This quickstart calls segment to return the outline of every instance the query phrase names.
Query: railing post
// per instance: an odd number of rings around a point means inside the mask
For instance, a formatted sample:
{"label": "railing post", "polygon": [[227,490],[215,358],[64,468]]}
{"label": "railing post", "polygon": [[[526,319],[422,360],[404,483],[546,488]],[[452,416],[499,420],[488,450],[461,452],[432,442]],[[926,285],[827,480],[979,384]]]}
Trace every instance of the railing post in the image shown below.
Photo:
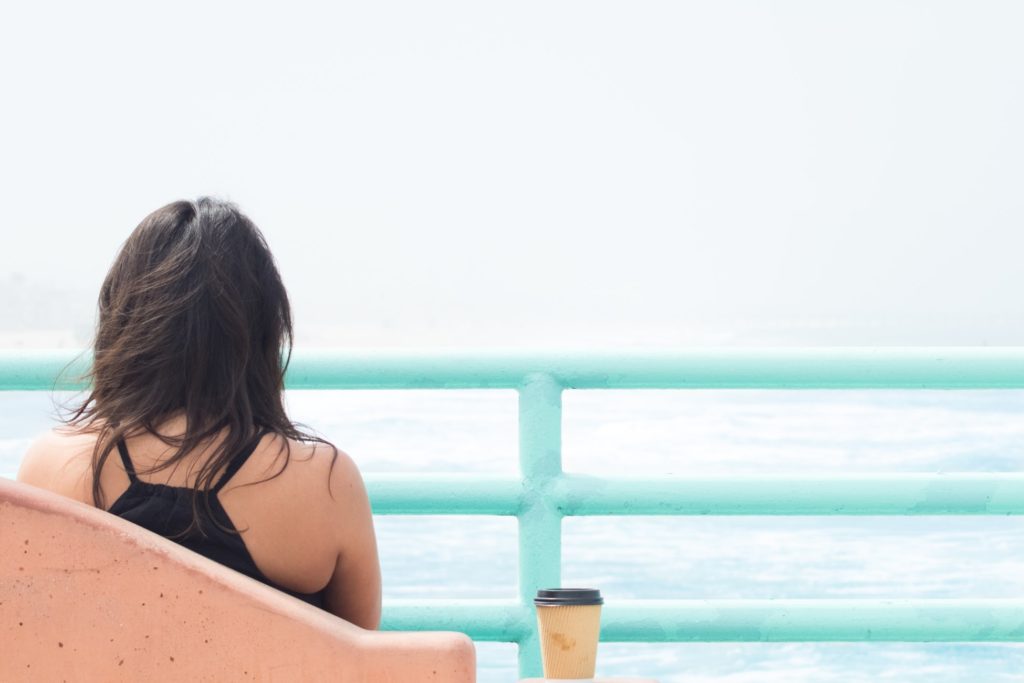
{"label": "railing post", "polygon": [[527,634],[518,643],[519,676],[524,677],[540,676],[542,672],[536,623],[533,617],[533,599],[538,588],[560,586],[561,566],[561,515],[549,493],[561,474],[561,399],[562,387],[552,375],[535,373],[525,377],[519,388],[519,416],[520,464],[524,487],[524,500],[519,515],[519,598],[529,617]]}

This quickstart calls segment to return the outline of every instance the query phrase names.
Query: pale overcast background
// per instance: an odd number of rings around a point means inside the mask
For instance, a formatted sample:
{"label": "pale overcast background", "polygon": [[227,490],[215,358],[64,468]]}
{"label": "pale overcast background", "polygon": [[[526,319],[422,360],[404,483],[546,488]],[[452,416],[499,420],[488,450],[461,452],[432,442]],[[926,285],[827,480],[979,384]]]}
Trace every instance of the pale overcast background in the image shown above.
{"label": "pale overcast background", "polygon": [[1024,126],[1024,2],[921,1],[469,2],[123,3],[100,2],[5,3],[0,10],[0,244],[0,347],[81,346],[89,341],[97,289],[119,245],[146,213],[172,200],[210,194],[234,200],[261,226],[276,255],[295,308],[299,346],[653,346],[717,344],[1024,344]]}

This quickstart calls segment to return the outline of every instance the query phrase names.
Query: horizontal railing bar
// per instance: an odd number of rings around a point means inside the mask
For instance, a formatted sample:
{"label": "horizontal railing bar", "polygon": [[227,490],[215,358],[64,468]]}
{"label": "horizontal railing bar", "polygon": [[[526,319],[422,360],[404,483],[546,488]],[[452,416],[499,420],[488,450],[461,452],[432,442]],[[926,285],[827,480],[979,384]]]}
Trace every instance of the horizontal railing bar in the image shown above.
{"label": "horizontal railing bar", "polygon": [[[554,477],[546,495],[564,516],[620,515],[966,515],[1024,515],[1024,473],[965,473],[882,473],[839,475],[788,475],[664,477],[660,478],[607,478],[570,474]],[[375,514],[488,515],[519,515],[525,495],[522,481],[513,477],[405,473],[401,474],[368,474],[365,479]]]}
{"label": "horizontal railing bar", "polygon": [[[1024,599],[866,599],[684,600],[650,601],[614,600],[609,597],[602,613],[601,638],[602,642],[864,642],[1024,642]],[[426,601],[386,601],[382,628],[393,630],[450,630],[464,632],[477,641],[516,642],[524,636],[535,618],[533,610],[523,608],[510,601],[464,600],[434,600]]]}
{"label": "horizontal railing bar", "polygon": [[564,475],[557,484],[555,497],[563,515],[938,515],[997,515],[1024,514],[1024,473],[885,473],[830,475],[786,475],[665,477],[645,479],[617,478],[611,479],[578,475]]}
{"label": "horizontal railing bar", "polygon": [[616,601],[606,606],[601,635],[602,640],[621,642],[686,642],[761,641],[824,642],[841,641],[972,642],[1024,641],[1024,599],[832,599],[818,600],[780,599],[776,600],[712,600],[658,601],[654,603]]}
{"label": "horizontal railing bar", "polygon": [[463,632],[475,640],[497,642],[518,642],[530,632],[530,620],[535,618],[532,611],[527,611],[513,600],[434,600],[389,600],[384,603],[381,628],[385,630],[408,631],[434,630]]}
{"label": "horizontal railing bar", "polygon": [[287,384],[293,389],[356,388],[517,388],[528,373],[548,374],[566,388],[989,388],[1024,388],[1024,348],[985,347],[981,348],[890,348],[716,349],[675,352],[658,351],[624,352],[450,352],[422,351],[363,354],[341,351],[297,352]]}
{"label": "horizontal railing bar", "polygon": [[518,478],[471,475],[410,473],[406,474],[370,474],[366,476],[366,483],[374,514],[438,515],[447,514],[472,515],[518,515],[523,497],[523,482]]}
{"label": "horizontal railing bar", "polygon": [[[565,388],[594,389],[667,388],[834,389],[993,389],[1024,388],[1024,348],[1018,347],[851,348],[699,349],[685,351],[643,350],[594,352],[406,350],[402,351],[353,350],[296,350],[286,382],[290,389],[401,389],[518,388],[529,373],[548,374]],[[57,372],[78,353],[72,351],[0,351],[0,390],[45,390],[53,388]],[[88,356],[84,353],[58,388],[77,388],[72,379],[86,368]]]}
{"label": "horizontal railing bar", "polygon": [[69,390],[82,388],[79,378],[87,372],[91,358],[90,354],[79,351],[53,350],[22,350],[0,350],[0,391],[27,390]]}

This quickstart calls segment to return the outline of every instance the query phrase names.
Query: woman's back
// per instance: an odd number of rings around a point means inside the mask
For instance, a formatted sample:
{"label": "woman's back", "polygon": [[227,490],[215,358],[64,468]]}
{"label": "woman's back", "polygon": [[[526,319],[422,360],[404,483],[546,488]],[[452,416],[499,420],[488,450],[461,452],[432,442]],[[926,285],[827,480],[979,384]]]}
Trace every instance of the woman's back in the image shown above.
{"label": "woman's back", "polygon": [[[106,497],[114,501],[108,508],[109,512],[165,537],[171,538],[188,548],[250,577],[266,583],[318,607],[323,607],[327,581],[311,581],[317,586],[315,590],[293,590],[280,581],[273,580],[262,570],[249,550],[244,536],[237,532],[239,528],[247,528],[248,543],[252,545],[261,533],[252,533],[253,527],[238,526],[234,520],[247,515],[235,502],[234,514],[228,513],[221,500],[223,489],[232,482],[260,446],[265,434],[261,431],[240,451],[234,455],[209,492],[209,506],[199,507],[202,528],[193,527],[195,485],[185,479],[177,483],[159,483],[138,477],[125,439],[118,440],[117,446],[122,465],[130,481],[128,487],[119,495]],[[322,574],[316,568],[328,566],[330,548],[323,544],[311,553],[309,548],[297,548],[299,561],[286,567],[285,583],[305,585],[308,576]],[[275,505],[277,515],[287,515],[291,512],[282,501]],[[272,539],[270,547],[278,547],[286,539]],[[264,560],[264,565],[279,552],[272,552]],[[255,529],[264,530],[265,524],[257,524]],[[307,557],[312,554],[315,558],[307,563]]]}
{"label": "woman's back", "polygon": [[[271,433],[260,435],[231,461],[216,480],[223,485],[209,494],[213,519],[201,518],[203,535],[194,531],[179,542],[201,554],[363,626],[374,629],[379,621],[380,587],[376,548],[368,503],[359,473],[349,457],[340,451],[332,469],[332,450],[321,445],[293,442]],[[107,458],[98,481],[109,511],[167,537],[179,532],[192,518],[191,493],[202,457],[217,445],[217,440],[181,459],[170,469],[146,475],[174,449],[152,433],[125,438],[123,456]],[[19,479],[93,505],[90,459],[96,443],[96,434],[63,428],[38,439],[22,462]],[[184,432],[184,420],[175,418],[158,428],[161,437],[174,437]],[[236,535],[217,527],[213,521],[240,532]],[[284,468],[286,443],[292,451]]]}

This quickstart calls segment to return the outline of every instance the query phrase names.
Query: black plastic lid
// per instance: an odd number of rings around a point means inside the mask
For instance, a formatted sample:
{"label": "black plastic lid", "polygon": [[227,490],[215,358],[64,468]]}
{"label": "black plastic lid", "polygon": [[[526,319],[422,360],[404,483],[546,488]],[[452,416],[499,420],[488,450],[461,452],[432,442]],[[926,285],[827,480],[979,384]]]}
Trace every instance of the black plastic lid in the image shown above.
{"label": "black plastic lid", "polygon": [[604,602],[599,590],[582,588],[555,588],[551,589],[539,589],[534,601],[536,606],[561,606],[584,605],[600,605]]}

